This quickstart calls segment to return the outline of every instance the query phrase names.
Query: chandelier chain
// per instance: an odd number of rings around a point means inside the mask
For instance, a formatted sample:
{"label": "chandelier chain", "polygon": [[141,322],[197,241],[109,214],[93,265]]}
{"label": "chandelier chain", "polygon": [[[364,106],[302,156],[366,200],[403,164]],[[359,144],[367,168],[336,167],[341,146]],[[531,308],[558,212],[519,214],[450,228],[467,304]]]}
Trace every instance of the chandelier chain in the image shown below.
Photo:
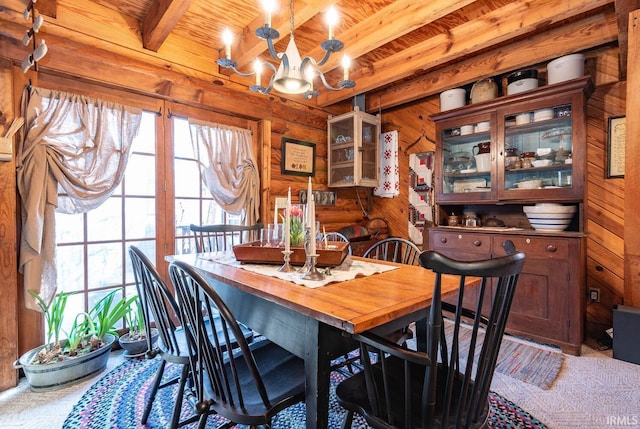
{"label": "chandelier chain", "polygon": [[290,0],[290,31],[291,39],[295,38],[294,37],[294,7],[293,0]]}

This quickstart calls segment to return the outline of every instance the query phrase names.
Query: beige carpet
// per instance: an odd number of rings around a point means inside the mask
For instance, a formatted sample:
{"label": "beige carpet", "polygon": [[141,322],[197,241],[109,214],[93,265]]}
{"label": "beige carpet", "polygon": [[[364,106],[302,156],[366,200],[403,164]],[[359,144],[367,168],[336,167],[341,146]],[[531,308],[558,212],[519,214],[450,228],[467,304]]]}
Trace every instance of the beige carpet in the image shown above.
{"label": "beige carpet", "polygon": [[549,390],[544,390],[496,372],[492,385],[492,389],[518,405],[546,424],[549,428],[566,429],[597,429],[621,427],[632,428],[640,428],[640,366],[611,358],[612,351],[597,351],[583,344],[581,357],[566,355],[559,376]]}
{"label": "beige carpet", "polygon": [[[622,427],[628,428],[635,427],[640,428],[640,366],[613,359],[610,350],[601,353],[583,345],[583,355],[579,357],[566,355],[558,378],[547,391],[496,372],[492,389],[518,405],[546,424],[550,429],[596,429]],[[107,372],[104,372],[90,380],[52,392],[42,393],[31,392],[24,378],[18,387],[0,394],[0,429],[50,429],[61,428],[66,417],[87,388]],[[120,352],[112,353],[106,371],[110,370],[123,361]]]}

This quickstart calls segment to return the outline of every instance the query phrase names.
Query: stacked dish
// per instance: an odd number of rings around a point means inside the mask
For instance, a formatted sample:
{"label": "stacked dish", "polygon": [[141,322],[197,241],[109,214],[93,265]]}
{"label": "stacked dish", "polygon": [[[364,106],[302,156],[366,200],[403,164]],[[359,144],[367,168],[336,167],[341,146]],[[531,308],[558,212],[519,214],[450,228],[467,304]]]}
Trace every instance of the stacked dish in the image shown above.
{"label": "stacked dish", "polygon": [[549,108],[545,108],[547,109],[541,109],[534,111],[534,122],[536,122],[553,119],[554,113],[553,109]]}
{"label": "stacked dish", "polygon": [[531,225],[535,230],[542,231],[564,231],[570,224],[576,211],[576,206],[566,206],[554,203],[539,203],[534,206],[523,206],[523,210],[527,217]]}
{"label": "stacked dish", "polygon": [[520,189],[537,189],[542,187],[542,180],[540,179],[530,179],[532,180],[527,180],[515,183],[515,187],[516,186]]}

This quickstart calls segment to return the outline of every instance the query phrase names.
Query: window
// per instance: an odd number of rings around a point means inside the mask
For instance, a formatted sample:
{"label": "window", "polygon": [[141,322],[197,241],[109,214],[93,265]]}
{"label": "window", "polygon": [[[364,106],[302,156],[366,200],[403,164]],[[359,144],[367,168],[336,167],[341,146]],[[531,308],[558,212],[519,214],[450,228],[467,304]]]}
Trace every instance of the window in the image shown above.
{"label": "window", "polygon": [[[88,310],[103,296],[115,289],[120,291],[119,296],[129,297],[136,294],[135,282],[128,254],[128,246],[134,245],[142,249],[151,261],[157,261],[156,254],[158,248],[166,249],[157,232],[166,227],[162,223],[170,212],[164,205],[174,204],[175,216],[175,235],[167,236],[165,240],[175,240],[175,253],[186,253],[195,251],[192,236],[189,229],[189,224],[241,223],[242,216],[228,214],[215,202],[202,182],[200,170],[191,144],[188,120],[177,116],[171,116],[172,133],[174,180],[174,200],[165,202],[158,197],[165,187],[170,185],[158,180],[156,166],[160,164],[157,159],[157,147],[164,144],[163,136],[156,135],[157,121],[167,120],[154,112],[144,110],[139,134],[134,141],[123,181],[106,202],[96,209],[84,214],[71,215],[56,213],[57,270],[59,291],[72,293],[67,302],[67,314],[73,314]],[[64,330],[69,329],[74,320],[65,320]],[[160,210],[164,215],[162,221],[156,214]]]}
{"label": "window", "polygon": [[227,223],[232,224],[240,224],[243,216],[227,214],[213,199],[204,184],[198,162],[191,143],[188,119],[172,116],[173,128],[175,187],[174,191],[175,199],[175,250],[177,254],[181,254],[195,252],[195,244],[189,228],[191,224],[202,225]]}
{"label": "window", "polygon": [[[157,116],[154,112],[144,112],[139,134],[133,143],[124,179],[109,199],[98,208],[87,213],[71,215],[56,213],[56,226],[58,285],[59,291],[72,292],[67,303],[67,314],[73,314],[88,310],[103,296],[115,289],[121,290],[120,296],[132,296],[136,294],[135,284],[127,250],[130,245],[137,245],[154,261],[156,250],[156,142],[155,123]],[[69,329],[74,320],[65,320],[64,330]]]}

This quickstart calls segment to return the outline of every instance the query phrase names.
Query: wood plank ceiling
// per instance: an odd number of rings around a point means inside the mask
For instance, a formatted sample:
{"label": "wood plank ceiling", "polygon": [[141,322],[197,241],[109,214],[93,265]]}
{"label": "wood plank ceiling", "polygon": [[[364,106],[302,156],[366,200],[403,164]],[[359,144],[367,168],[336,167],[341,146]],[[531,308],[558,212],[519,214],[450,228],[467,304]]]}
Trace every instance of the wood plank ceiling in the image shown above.
{"label": "wood plank ceiling", "polygon": [[[368,110],[393,107],[448,88],[467,84],[482,77],[499,75],[536,64],[542,65],[555,57],[604,45],[620,43],[620,63],[626,63],[626,33],[619,32],[619,22],[625,22],[629,11],[627,0],[433,0],[426,2],[411,0],[294,0],[294,35],[301,54],[321,59],[320,43],[328,37],[323,14],[331,3],[339,10],[340,20],[334,35],[345,43],[344,52],[353,59],[350,76],[356,83],[356,88],[339,91],[322,91],[317,99],[301,102],[326,107],[360,94],[366,94]],[[187,75],[206,79],[232,88],[246,91],[253,81],[219,69],[215,61],[223,53],[222,32],[228,27],[237,37],[231,51],[241,70],[250,71],[252,61],[258,56],[265,60],[269,59],[265,43],[255,36],[255,29],[264,24],[264,14],[259,0],[38,0],[37,8],[48,17],[42,31],[65,37],[88,45],[177,70]],[[289,39],[290,26],[289,3],[280,0],[271,25],[282,34],[276,45],[278,52],[283,52]],[[0,19],[25,24],[21,14],[27,0],[0,0]],[[339,54],[333,56],[322,68],[331,84],[335,85],[342,77]]]}

